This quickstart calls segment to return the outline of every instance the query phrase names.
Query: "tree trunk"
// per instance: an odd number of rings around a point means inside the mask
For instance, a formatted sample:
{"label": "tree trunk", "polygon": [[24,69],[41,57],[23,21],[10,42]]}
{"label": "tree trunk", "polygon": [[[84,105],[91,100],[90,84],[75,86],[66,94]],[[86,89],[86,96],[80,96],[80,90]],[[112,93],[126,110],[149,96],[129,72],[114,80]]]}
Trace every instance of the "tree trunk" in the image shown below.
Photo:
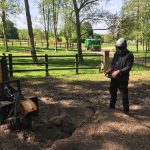
{"label": "tree trunk", "polygon": [[69,44],[68,42],[69,46],[68,44],[69,48],[71,48],[72,38],[72,33],[70,31],[69,36]]}
{"label": "tree trunk", "polygon": [[4,37],[5,49],[7,53],[9,50],[8,45],[7,32],[6,18],[6,14],[4,10],[2,13],[2,18],[3,32]]}
{"label": "tree trunk", "polygon": [[77,19],[76,20],[77,24],[76,28],[77,36],[77,46],[79,58],[79,62],[82,63],[83,63],[83,57],[82,53],[81,40],[81,33],[80,28],[81,30],[80,26],[79,17],[77,14]]}
{"label": "tree trunk", "polygon": [[78,9],[76,0],[73,0],[74,7],[75,11],[76,19],[76,27],[77,41],[77,46],[79,59],[79,63],[83,63],[83,58],[81,44],[81,27],[79,15],[79,9]]}
{"label": "tree trunk", "polygon": [[68,51],[69,47],[69,41],[67,37],[66,42],[66,51]]}
{"label": "tree trunk", "polygon": [[53,3],[53,26],[54,32],[55,46],[55,52],[57,52],[57,12],[55,4],[55,1],[54,0],[52,1]]}
{"label": "tree trunk", "polygon": [[[57,27],[56,27],[56,22],[54,21],[54,38],[55,38],[55,52],[57,52]],[[54,19],[55,20],[55,19]]]}
{"label": "tree trunk", "polygon": [[34,63],[38,62],[36,54],[36,52],[34,44],[34,38],[32,24],[31,17],[30,13],[28,0],[24,0],[26,13],[26,16],[28,28],[29,39],[30,41],[31,55]]}
{"label": "tree trunk", "polygon": [[142,51],[144,52],[145,44],[144,38],[143,40],[142,38],[142,43],[143,47]]}
{"label": "tree trunk", "polygon": [[145,47],[146,51],[147,53],[148,43],[146,39],[146,41],[146,49]]}
{"label": "tree trunk", "polygon": [[46,48],[49,49],[49,33],[47,32],[45,32],[46,36]]}
{"label": "tree trunk", "polygon": [[139,43],[138,45],[139,41],[137,38],[136,43],[136,49],[138,53],[139,47]]}
{"label": "tree trunk", "polygon": [[47,16],[48,14],[47,25],[47,32],[46,36],[47,46],[47,50],[49,47],[49,30],[50,26],[49,28],[50,18],[50,9],[48,9],[48,13]]}
{"label": "tree trunk", "polygon": [[49,18],[50,12],[50,11],[48,8],[47,17],[47,24],[46,21],[46,15],[45,17],[46,13],[45,15],[46,11],[45,13],[45,7],[43,3],[42,8],[43,13],[44,25],[45,36],[46,42],[46,48],[49,49],[49,24],[50,16]]}

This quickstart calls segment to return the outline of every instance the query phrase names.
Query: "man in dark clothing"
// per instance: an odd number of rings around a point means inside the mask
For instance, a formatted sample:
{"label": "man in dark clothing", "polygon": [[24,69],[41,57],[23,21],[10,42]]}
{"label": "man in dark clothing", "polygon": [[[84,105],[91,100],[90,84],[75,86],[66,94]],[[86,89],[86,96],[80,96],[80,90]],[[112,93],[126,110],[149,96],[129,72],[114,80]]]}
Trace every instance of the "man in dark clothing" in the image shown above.
{"label": "man in dark clothing", "polygon": [[111,97],[110,102],[110,108],[115,109],[115,105],[117,100],[117,94],[118,88],[120,91],[122,96],[122,100],[123,108],[124,113],[128,113],[129,112],[129,108],[128,91],[128,87],[129,73],[131,69],[134,62],[134,57],[132,53],[127,49],[127,42],[125,39],[121,38],[116,42],[116,51],[112,60],[111,66],[109,70],[105,74],[111,78],[110,87],[110,93]]}

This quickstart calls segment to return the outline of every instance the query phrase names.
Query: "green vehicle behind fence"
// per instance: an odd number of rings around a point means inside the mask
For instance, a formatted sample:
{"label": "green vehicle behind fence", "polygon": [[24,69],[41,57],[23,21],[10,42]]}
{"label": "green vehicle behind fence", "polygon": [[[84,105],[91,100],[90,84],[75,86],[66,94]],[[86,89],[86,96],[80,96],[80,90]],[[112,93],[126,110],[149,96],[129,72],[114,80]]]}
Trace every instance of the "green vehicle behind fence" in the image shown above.
{"label": "green vehicle behind fence", "polygon": [[101,49],[101,40],[99,39],[86,39],[85,42],[85,47],[88,49],[86,50],[100,51]]}

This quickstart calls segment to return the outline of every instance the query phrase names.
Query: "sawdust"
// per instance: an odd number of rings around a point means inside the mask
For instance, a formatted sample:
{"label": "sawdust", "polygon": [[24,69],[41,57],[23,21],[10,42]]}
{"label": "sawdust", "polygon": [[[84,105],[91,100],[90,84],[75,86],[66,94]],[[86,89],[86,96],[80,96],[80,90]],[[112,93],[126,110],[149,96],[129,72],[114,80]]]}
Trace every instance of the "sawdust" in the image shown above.
{"label": "sawdust", "polygon": [[130,115],[127,115],[122,112],[122,106],[120,96],[118,98],[116,110],[108,110],[109,96],[108,88],[109,86],[109,81],[66,81],[65,79],[55,78],[38,79],[22,80],[22,90],[25,95],[35,95],[39,97],[40,101],[39,129],[34,131],[22,131],[10,132],[5,124],[0,126],[0,149],[3,150],[101,150],[150,150],[150,91],[150,84],[143,81],[136,83],[136,81],[130,83],[130,91],[129,95],[130,99]]}

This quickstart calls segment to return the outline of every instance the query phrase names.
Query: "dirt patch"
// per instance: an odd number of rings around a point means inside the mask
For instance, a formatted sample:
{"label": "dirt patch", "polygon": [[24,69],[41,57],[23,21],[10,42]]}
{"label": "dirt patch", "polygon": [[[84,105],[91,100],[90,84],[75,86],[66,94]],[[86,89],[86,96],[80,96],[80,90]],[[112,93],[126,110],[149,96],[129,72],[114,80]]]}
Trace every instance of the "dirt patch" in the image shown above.
{"label": "dirt patch", "polygon": [[108,88],[109,86],[109,81],[67,81],[63,79],[51,78],[46,79],[42,79],[22,80],[22,90],[25,95],[34,95],[38,96],[40,100],[39,129],[35,131],[24,131],[10,132],[5,125],[0,125],[0,149],[10,150],[15,150],[19,149],[24,150],[73,150],[98,150],[102,149],[106,150],[133,150],[150,150],[150,92],[150,83],[144,81],[136,82],[130,82],[130,108],[131,110],[130,115],[125,115],[122,111],[122,106],[119,94],[118,98],[116,110],[108,110],[109,96]]}

